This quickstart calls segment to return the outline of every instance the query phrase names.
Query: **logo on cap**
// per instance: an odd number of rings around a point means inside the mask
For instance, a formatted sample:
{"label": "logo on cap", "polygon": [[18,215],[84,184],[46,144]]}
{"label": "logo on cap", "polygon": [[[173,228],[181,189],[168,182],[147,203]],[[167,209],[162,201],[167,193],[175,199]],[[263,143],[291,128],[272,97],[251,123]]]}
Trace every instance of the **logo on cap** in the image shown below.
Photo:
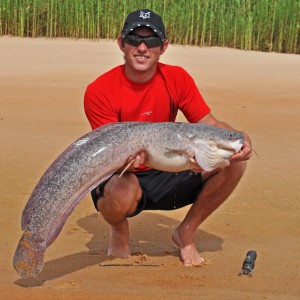
{"label": "logo on cap", "polygon": [[150,12],[145,13],[142,11],[140,11],[140,16],[139,17],[144,19],[149,18],[150,18]]}

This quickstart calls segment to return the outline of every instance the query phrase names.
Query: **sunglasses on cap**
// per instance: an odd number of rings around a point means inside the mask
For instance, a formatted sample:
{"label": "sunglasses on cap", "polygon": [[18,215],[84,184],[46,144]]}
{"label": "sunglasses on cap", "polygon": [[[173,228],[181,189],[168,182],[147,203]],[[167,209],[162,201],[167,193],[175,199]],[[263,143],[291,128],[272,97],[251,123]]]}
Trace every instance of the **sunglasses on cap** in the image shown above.
{"label": "sunglasses on cap", "polygon": [[142,36],[135,34],[129,34],[127,35],[122,37],[125,42],[135,47],[136,47],[142,43],[143,41],[148,48],[152,48],[156,47],[161,46],[164,40],[157,36]]}

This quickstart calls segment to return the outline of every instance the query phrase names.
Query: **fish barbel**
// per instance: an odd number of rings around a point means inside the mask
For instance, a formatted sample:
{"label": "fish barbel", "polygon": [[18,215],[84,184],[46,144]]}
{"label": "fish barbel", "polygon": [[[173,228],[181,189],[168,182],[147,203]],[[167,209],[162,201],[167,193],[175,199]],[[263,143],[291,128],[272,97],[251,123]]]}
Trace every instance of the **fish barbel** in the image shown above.
{"label": "fish barbel", "polygon": [[195,167],[195,162],[205,171],[211,171],[217,168],[228,166],[230,157],[241,150],[244,141],[242,133],[202,124],[180,123],[159,123],[123,122],[109,124],[92,131],[71,144],[49,167],[36,185],[23,211],[21,225],[24,232],[16,249],[13,261],[14,267],[21,277],[26,278],[36,277],[42,270],[45,251],[50,244],[54,241],[60,232],[66,220],[83,197],[95,187],[109,178],[126,163],[129,157],[133,157],[138,153],[144,150],[147,154],[147,166],[159,170],[171,172],[177,172],[190,169]]}

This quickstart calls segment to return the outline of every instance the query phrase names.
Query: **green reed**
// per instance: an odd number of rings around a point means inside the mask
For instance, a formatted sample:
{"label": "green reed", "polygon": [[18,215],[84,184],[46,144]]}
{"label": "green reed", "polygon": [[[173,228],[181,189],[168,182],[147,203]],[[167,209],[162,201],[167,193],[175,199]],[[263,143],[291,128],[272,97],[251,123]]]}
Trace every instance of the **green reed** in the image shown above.
{"label": "green reed", "polygon": [[299,37],[300,25],[300,0],[142,0],[10,0],[0,0],[0,35],[10,35],[24,37],[63,37],[95,39],[100,38],[117,38],[127,13],[133,10],[147,7],[161,14],[164,20],[170,42],[173,43],[186,45],[231,47],[246,50],[269,51],[300,54],[300,41]]}

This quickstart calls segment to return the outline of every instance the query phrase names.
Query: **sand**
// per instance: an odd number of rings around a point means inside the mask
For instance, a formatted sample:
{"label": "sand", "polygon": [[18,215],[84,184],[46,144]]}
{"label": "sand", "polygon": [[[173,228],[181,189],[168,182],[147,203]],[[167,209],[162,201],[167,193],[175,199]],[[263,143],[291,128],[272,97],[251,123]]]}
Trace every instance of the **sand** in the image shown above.
{"label": "sand", "polygon": [[[47,167],[70,143],[90,130],[83,111],[83,97],[86,85],[102,73],[124,61],[115,41],[24,39],[3,36],[0,40],[0,109],[1,159],[0,176],[1,204],[0,225],[1,262],[0,299],[159,299],[299,299],[300,295],[300,234],[300,184],[300,159],[298,153],[300,138],[300,56],[271,53],[248,52],[223,48],[207,48],[171,46],[160,60],[165,63],[180,65],[192,75],[216,117],[229,123],[236,128],[245,131],[251,136],[256,154],[249,162],[247,171],[239,186],[229,198],[197,231],[197,247],[207,261],[206,266],[196,268],[183,266],[178,257],[178,250],[171,240],[172,231],[184,217],[188,208],[167,212],[146,212],[130,220],[131,244],[134,255],[128,259],[113,259],[106,256],[109,228],[94,209],[89,196],[83,199],[67,221],[61,233],[46,253],[44,270],[36,280],[22,280],[12,266],[12,257],[21,234],[20,221],[22,211],[32,190]],[[258,255],[253,276],[238,276],[245,254],[250,249],[256,250]],[[160,266],[116,267],[104,267],[99,264],[157,264]],[[178,120],[183,121],[183,117],[179,115]]]}

